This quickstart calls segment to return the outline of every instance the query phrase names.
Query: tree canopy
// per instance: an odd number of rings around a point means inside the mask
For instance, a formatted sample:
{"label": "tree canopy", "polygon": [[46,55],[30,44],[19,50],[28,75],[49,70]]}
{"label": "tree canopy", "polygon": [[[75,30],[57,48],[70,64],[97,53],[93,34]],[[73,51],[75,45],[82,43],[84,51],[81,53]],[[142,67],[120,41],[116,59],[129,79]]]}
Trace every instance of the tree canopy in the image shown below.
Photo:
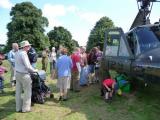
{"label": "tree canopy", "polygon": [[106,28],[107,29],[113,27],[114,27],[114,22],[113,24],[112,20],[107,17],[102,17],[96,24],[92,30],[91,30],[87,43],[87,51],[91,50],[92,48],[96,46],[100,46],[101,51],[103,48],[104,41],[105,35]]}
{"label": "tree canopy", "polygon": [[73,42],[75,47],[79,47],[79,45],[78,41],[77,41],[73,39],[72,40]]}
{"label": "tree canopy", "polygon": [[60,26],[58,27],[54,27],[54,29],[48,32],[47,35],[48,35],[51,46],[53,46],[57,48],[58,49],[60,45],[64,46],[64,47],[68,48],[69,52],[71,53],[73,50],[75,46],[79,46],[77,41],[73,40],[72,37],[71,33],[66,29],[64,27]]}
{"label": "tree canopy", "polygon": [[43,17],[42,15],[42,11],[34,6],[31,2],[23,2],[18,4],[17,4],[13,7],[12,8],[10,13],[11,19],[11,21],[12,22],[8,23],[7,27],[8,31],[7,36],[8,36],[7,47],[8,50],[11,49],[11,46],[13,42],[15,42],[19,43],[24,40],[28,40],[35,48],[39,50],[44,48],[45,47],[49,45],[49,41],[47,36],[45,36],[44,31],[44,27],[46,27],[48,26],[48,22],[47,18]]}

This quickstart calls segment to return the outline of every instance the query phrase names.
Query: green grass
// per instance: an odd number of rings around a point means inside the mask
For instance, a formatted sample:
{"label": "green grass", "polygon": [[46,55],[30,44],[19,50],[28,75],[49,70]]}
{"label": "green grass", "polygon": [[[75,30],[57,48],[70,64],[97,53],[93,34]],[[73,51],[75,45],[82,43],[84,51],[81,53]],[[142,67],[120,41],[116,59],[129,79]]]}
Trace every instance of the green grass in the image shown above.
{"label": "green grass", "polygon": [[[159,120],[160,118],[160,92],[159,85],[154,85],[150,86],[147,88],[141,88],[134,92],[126,96],[115,96],[113,102],[111,103],[105,103],[101,97],[100,98],[99,86],[98,84],[90,85],[92,86],[82,88],[82,91],[78,93],[70,92],[69,90],[69,95],[70,99],[67,101],[63,101],[59,102],[58,99],[58,91],[56,87],[56,80],[51,80],[49,76],[49,69],[47,72],[47,79],[46,83],[50,86],[55,98],[48,98],[44,105],[39,104],[35,104],[32,108],[32,112],[28,113],[16,113],[15,110],[15,98],[14,93],[15,95],[15,89],[12,89],[9,84],[9,78],[10,72],[8,72],[5,76],[5,94],[0,94],[0,120]],[[4,65],[5,66],[9,68],[9,64],[5,60]],[[41,64],[39,61],[38,68],[41,68]]]}

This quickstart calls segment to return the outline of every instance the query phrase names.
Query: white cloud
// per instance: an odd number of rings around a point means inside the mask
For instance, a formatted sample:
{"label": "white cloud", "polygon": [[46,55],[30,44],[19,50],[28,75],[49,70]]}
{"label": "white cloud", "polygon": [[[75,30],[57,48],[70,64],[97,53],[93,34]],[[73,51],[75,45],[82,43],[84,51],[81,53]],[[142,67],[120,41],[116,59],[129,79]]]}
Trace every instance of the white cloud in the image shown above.
{"label": "white cloud", "polygon": [[1,33],[0,34],[0,42],[1,44],[5,44],[7,40],[7,36],[5,32]]}
{"label": "white cloud", "polygon": [[45,4],[42,11],[43,11],[43,16],[47,17],[49,22],[49,27],[50,29],[54,27],[55,26],[62,26],[63,25],[58,19],[58,17],[65,16],[66,12],[65,7],[62,5],[57,5]]}
{"label": "white cloud", "polygon": [[10,0],[0,0],[0,7],[8,9],[10,9],[13,5]]}
{"label": "white cloud", "polygon": [[80,18],[86,21],[92,25],[94,25],[101,17],[105,16],[105,15],[101,13],[91,12],[81,12],[80,14],[79,12],[79,16],[82,17]]}
{"label": "white cloud", "polygon": [[53,17],[64,16],[66,14],[65,7],[62,5],[57,5],[45,4],[43,10],[43,14],[48,17]]}
{"label": "white cloud", "polygon": [[76,42],[77,40],[80,46],[85,46],[87,41],[88,41],[88,38],[90,31],[86,29],[85,30],[83,29],[74,29],[76,30],[71,30],[71,34],[72,34],[74,40],[75,38]]}
{"label": "white cloud", "polygon": [[55,26],[63,26],[63,23],[57,18],[62,17],[63,17],[67,15],[67,13],[72,12],[72,13],[76,11],[77,9],[77,7],[73,5],[66,7],[65,6],[60,4],[60,5],[45,4],[42,11],[43,11],[43,16],[47,17],[49,22],[49,28],[53,28]]}
{"label": "white cloud", "polygon": [[[68,17],[67,15],[70,13],[75,14],[76,16],[81,18],[82,22],[87,22],[87,25],[89,22],[89,26],[93,26],[100,18],[104,16],[105,15],[101,13],[91,12],[86,12],[82,11],[75,6],[74,5],[66,6],[60,4],[60,5],[45,4],[42,11],[43,11],[43,16],[47,17],[49,21],[49,28],[48,26],[47,31],[51,30],[55,26],[66,26],[66,23],[62,23],[64,22],[60,21],[60,17]],[[71,33],[73,37],[73,39],[77,40],[80,45],[86,45],[86,40],[87,42],[90,31],[89,28],[87,30],[85,26],[81,26],[81,28],[77,27],[72,27],[72,29],[67,28]],[[82,29],[83,28],[85,29]]]}

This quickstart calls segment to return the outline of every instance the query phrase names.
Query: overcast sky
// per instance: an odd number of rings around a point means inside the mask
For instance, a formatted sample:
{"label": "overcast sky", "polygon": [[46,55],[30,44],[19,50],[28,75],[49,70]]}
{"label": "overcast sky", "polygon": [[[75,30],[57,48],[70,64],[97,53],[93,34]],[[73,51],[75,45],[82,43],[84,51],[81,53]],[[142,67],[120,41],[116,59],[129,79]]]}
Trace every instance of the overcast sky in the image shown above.
{"label": "overcast sky", "polygon": [[[54,26],[62,26],[71,32],[73,39],[77,40],[80,45],[86,45],[90,31],[91,30],[92,30],[95,24],[101,17],[106,16],[110,18],[114,23],[116,26],[121,27],[123,28],[125,32],[129,29],[138,11],[136,0],[27,0],[28,1],[32,2],[36,7],[42,10],[43,14],[43,16],[47,17],[49,21],[49,26],[50,27],[46,28],[46,33],[51,30],[52,30]],[[23,2],[26,1],[26,0],[0,0],[0,43],[2,44],[6,43],[7,38],[6,34],[7,32],[6,25],[10,22],[10,18],[11,18],[9,14],[12,6],[13,6],[17,3]],[[156,21],[160,18],[160,3],[156,3],[153,5],[153,9],[151,14],[151,18],[150,18],[152,23]]]}

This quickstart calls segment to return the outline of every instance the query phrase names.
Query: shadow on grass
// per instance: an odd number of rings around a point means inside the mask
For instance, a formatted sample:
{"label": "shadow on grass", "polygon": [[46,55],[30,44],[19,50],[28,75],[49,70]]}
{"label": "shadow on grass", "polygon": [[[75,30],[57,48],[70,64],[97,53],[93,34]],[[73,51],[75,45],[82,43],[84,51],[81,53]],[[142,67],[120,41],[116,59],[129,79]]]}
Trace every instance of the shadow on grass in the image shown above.
{"label": "shadow on grass", "polygon": [[15,91],[7,91],[6,93],[6,91],[2,94],[0,94],[1,97],[8,96],[15,96]]}
{"label": "shadow on grass", "polygon": [[[28,118],[29,114],[34,119],[38,118],[39,114],[43,114],[41,118],[42,119],[46,118],[51,119],[51,115],[55,116],[58,120],[80,120],[118,120],[151,120],[160,119],[159,115],[160,113],[159,108],[160,110],[160,90],[158,85],[158,87],[154,86],[148,86],[148,88],[144,88],[140,87],[134,94],[130,94],[129,96],[115,96],[112,102],[108,103],[104,102],[104,101],[100,95],[100,91],[99,86],[98,84],[94,84],[90,86],[86,87],[82,87],[81,91],[77,93],[78,92],[75,92],[69,91],[69,99],[66,101],[58,101],[59,93],[58,95],[59,90],[56,87],[56,81],[48,81],[47,84],[51,89],[51,91],[55,96],[54,100],[53,98],[48,98],[46,99],[46,103],[43,105],[35,105],[35,107],[33,107],[33,112],[31,113],[25,114],[26,116],[24,120]],[[0,119],[4,119],[9,118],[6,116],[12,117],[12,114],[16,113],[15,112],[15,102],[12,96],[12,92],[8,91],[3,97],[5,97],[3,99],[7,102],[0,104]],[[17,118],[21,116],[21,114],[15,115],[17,116],[13,115],[13,117]],[[7,101],[8,98],[12,100]]]}
{"label": "shadow on grass", "polygon": [[4,119],[12,114],[16,113],[15,112],[15,99],[12,99],[3,104],[1,104],[0,109],[0,118],[1,120]]}
{"label": "shadow on grass", "polygon": [[[58,101],[58,98],[54,98],[56,99],[52,102],[55,102],[56,100],[56,104],[58,102],[62,108],[63,107],[69,109],[70,112],[66,112],[63,116],[63,119],[70,119],[78,114],[82,114],[82,116],[85,116],[87,120],[93,119],[91,120],[97,120],[104,119],[107,115],[107,114],[105,115],[106,111],[107,113],[107,107],[103,107],[106,106],[108,106],[104,101],[100,95],[100,91],[99,86],[98,84],[92,84],[94,85],[82,87],[80,92],[74,92],[69,90],[68,93],[68,100],[66,101]],[[50,83],[50,87],[54,89],[52,90],[56,90],[56,93],[58,93],[58,91],[55,85],[51,84]],[[102,113],[103,115],[103,116],[101,115]],[[77,119],[79,119],[78,116]],[[76,120],[76,117],[75,118]]]}
{"label": "shadow on grass", "polygon": [[[140,88],[135,91],[135,93],[128,94],[127,96],[115,96],[112,102],[110,103],[106,103],[100,95],[100,92],[99,85],[97,84],[90,85],[92,86],[82,88],[81,92],[75,92],[69,91],[69,99],[66,101],[61,101],[57,103],[59,103],[61,107],[69,108],[71,112],[65,112],[67,113],[63,115],[63,119],[68,120],[76,116],[78,120],[77,114],[81,114],[84,115],[87,120],[107,120],[117,120],[115,119],[124,120],[133,120],[137,119],[146,120],[153,120],[159,118],[160,110],[159,112],[160,106],[160,89],[156,85],[152,85],[145,88]],[[50,86],[52,87],[54,91],[58,92],[55,85],[51,84]]]}

